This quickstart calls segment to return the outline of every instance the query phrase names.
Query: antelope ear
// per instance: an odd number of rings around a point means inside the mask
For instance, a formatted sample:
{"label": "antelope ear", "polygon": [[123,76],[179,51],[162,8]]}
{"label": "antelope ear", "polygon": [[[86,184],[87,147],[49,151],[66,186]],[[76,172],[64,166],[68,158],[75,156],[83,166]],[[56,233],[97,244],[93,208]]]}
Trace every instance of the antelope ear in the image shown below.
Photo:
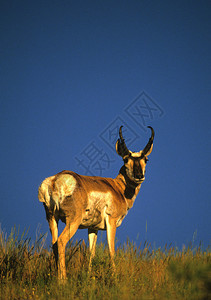
{"label": "antelope ear", "polygon": [[125,143],[125,141],[122,134],[122,127],[124,126],[120,126],[119,133],[119,138],[116,143],[116,150],[117,154],[121,156],[124,160],[124,157],[128,156],[129,154],[130,156],[130,152],[127,147]]}
{"label": "antelope ear", "polygon": [[146,157],[151,154],[153,147],[153,143],[150,148],[146,154],[145,155]]}
{"label": "antelope ear", "polygon": [[118,139],[115,146],[117,154],[122,157],[122,153],[119,139]]}
{"label": "antelope ear", "polygon": [[153,147],[154,136],[155,134],[154,129],[150,126],[147,127],[151,129],[151,136],[147,144],[143,150],[142,152],[144,156],[148,156],[152,151]]}
{"label": "antelope ear", "polygon": [[118,139],[115,146],[117,154],[120,156],[124,159],[127,157],[129,157],[131,155],[131,151],[130,150],[124,151],[121,143],[120,139]]}

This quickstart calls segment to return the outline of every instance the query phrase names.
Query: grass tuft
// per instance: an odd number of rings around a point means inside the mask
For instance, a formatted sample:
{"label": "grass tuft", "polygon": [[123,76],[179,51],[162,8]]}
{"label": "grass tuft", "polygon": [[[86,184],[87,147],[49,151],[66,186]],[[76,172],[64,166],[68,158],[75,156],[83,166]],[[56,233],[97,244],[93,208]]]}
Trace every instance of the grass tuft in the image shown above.
{"label": "grass tuft", "polygon": [[68,281],[66,285],[60,285],[57,280],[57,274],[52,249],[46,246],[46,234],[39,234],[35,242],[32,242],[25,232],[20,235],[17,229],[13,228],[9,236],[0,229],[0,299],[211,299],[211,262],[209,248],[204,251],[199,247],[192,250],[191,246],[180,251],[172,246],[156,249],[152,249],[150,244],[146,243],[143,245],[137,246],[128,240],[127,243],[117,248],[115,260],[116,268],[115,273],[110,262],[109,254],[107,246],[102,242],[97,244],[95,257],[92,264],[92,270],[89,272],[89,253],[88,248],[84,241],[69,242],[66,249],[66,261]]}

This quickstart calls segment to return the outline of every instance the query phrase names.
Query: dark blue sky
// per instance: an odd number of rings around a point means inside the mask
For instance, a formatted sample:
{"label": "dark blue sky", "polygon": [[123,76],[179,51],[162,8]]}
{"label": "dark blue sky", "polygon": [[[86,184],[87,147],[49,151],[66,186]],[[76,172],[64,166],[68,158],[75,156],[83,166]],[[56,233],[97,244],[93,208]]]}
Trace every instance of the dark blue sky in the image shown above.
{"label": "dark blue sky", "polygon": [[[48,228],[42,204],[38,202],[37,189],[43,179],[64,169],[69,169],[81,174],[92,174],[113,177],[117,175],[122,163],[113,148],[116,138],[116,129],[119,125],[124,124],[124,134],[131,150],[138,151],[144,147],[150,135],[147,125],[153,126],[156,133],[153,152],[150,156],[145,181],[132,209],[117,232],[117,240],[122,243],[128,238],[138,244],[146,239],[156,247],[172,243],[180,247],[194,240],[195,245],[202,241],[205,246],[209,245],[211,224],[210,185],[210,111],[211,107],[210,94],[210,55],[211,51],[210,32],[210,1],[3,1],[0,6],[1,46],[1,65],[0,74],[1,84],[0,101],[1,163],[0,196],[1,201],[0,218],[1,227],[9,233],[13,225],[20,226],[20,231],[30,228],[29,233],[33,238],[39,223],[43,232],[47,232]],[[86,237],[86,232],[79,230],[76,235],[78,239]]]}

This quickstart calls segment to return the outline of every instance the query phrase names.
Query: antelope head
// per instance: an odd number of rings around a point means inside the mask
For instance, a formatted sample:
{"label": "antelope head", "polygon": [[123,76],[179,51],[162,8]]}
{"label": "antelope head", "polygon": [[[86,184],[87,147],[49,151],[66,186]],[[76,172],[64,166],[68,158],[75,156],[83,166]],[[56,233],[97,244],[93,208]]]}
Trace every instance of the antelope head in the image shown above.
{"label": "antelope head", "polygon": [[122,125],[119,130],[119,138],[116,143],[116,150],[117,154],[121,156],[124,162],[124,167],[123,165],[124,172],[126,176],[129,180],[138,185],[142,183],[145,179],[145,170],[148,159],[148,155],[152,152],[154,136],[154,131],[152,127],[150,126],[147,127],[151,129],[151,136],[147,144],[144,149],[138,152],[133,152],[129,150],[128,149],[125,143],[125,141],[122,134],[122,129]]}

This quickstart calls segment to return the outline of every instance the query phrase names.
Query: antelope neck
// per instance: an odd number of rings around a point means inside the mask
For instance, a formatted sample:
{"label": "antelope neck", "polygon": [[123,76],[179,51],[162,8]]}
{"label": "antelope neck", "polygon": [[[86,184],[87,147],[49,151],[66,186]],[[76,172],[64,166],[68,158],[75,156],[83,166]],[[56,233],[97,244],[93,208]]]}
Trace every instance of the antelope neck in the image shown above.
{"label": "antelope neck", "polygon": [[[136,183],[129,179],[128,177],[123,170],[120,170],[120,172],[116,178],[116,180],[115,178],[117,184],[121,189],[124,196],[126,200],[128,208],[129,209],[132,207],[136,197],[140,189],[141,185],[141,183]],[[124,166],[123,167],[124,169]]]}

